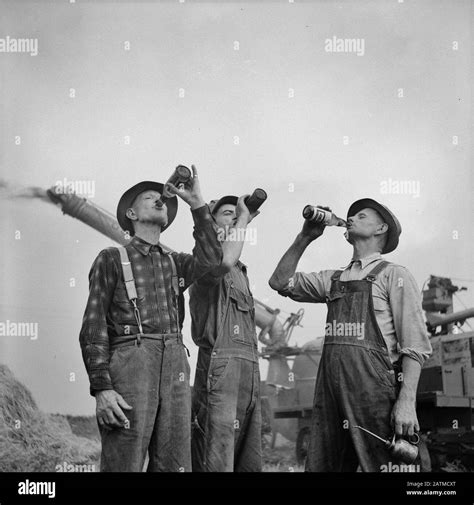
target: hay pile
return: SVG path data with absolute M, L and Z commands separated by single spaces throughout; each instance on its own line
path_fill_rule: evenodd
M 39 410 L 31 394 L 27 388 L 15 379 L 8 367 L 0 364 L 0 472 L 11 471 L 22 471 L 35 472 L 56 471 L 56 465 L 61 465 L 65 463 L 77 465 L 93 464 L 97 467 L 100 451 L 100 442 L 73 435 L 68 420 L 63 416 L 45 414 Z

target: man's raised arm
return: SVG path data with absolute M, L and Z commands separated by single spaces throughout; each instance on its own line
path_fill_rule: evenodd
M 298 234 L 293 243 L 280 260 L 275 270 L 269 280 L 269 284 L 271 288 L 277 291 L 282 291 L 287 287 L 289 279 L 294 276 L 298 263 L 303 253 L 310 243 L 318 238 L 324 233 L 325 224 L 314 223 L 306 219 L 302 229 Z
M 193 176 L 184 187 L 178 188 L 172 184 L 168 183 L 164 191 L 166 195 L 177 195 L 190 206 L 194 224 L 193 236 L 195 240 L 195 244 L 192 254 L 180 253 L 173 253 L 173 256 L 178 266 L 179 275 L 184 279 L 184 285 L 179 284 L 184 291 L 194 280 L 199 278 L 211 270 L 220 266 L 222 262 L 222 249 L 217 237 L 214 227 L 214 222 L 202 196 L 198 175 L 196 167 L 192 165 Z

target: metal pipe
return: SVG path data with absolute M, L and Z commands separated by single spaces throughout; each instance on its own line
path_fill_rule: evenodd
M 470 308 L 468 309 L 452 313 L 445 315 L 440 315 L 433 313 L 427 312 L 426 317 L 428 324 L 432 327 L 453 323 L 460 321 L 464 321 L 466 319 L 474 317 L 474 308 Z
M 125 245 L 129 243 L 131 237 L 122 230 L 116 219 L 112 214 L 86 199 L 73 194 L 69 194 L 57 193 L 54 186 L 46 192 L 53 203 L 59 205 L 64 213 L 79 220 L 120 244 Z M 168 252 L 173 250 L 160 242 L 160 245 Z

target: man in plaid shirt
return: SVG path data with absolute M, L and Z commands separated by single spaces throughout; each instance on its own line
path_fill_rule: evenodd
M 101 471 L 142 471 L 148 451 L 149 461 L 147 471 L 191 471 L 190 431 L 191 421 L 189 376 L 190 370 L 181 333 L 184 316 L 184 302 L 183 293 L 192 282 L 221 263 L 222 251 L 215 232 L 209 210 L 202 197 L 196 170 L 193 165 L 193 178 L 183 187 L 178 189 L 174 185 L 145 181 L 134 186 L 124 193 L 117 208 L 117 218 L 122 228 L 133 237 L 126 249 L 133 274 L 137 298 L 130 300 L 126 289 L 119 248 L 112 247 L 102 250 L 94 262 L 89 275 L 90 291 L 80 334 L 80 341 L 83 357 L 90 381 L 90 392 L 97 400 L 97 416 L 102 442 Z M 176 194 L 190 206 L 194 222 L 195 247 L 192 254 L 165 252 L 159 243 L 161 232 L 168 228 L 176 216 L 177 199 Z M 164 205 L 160 199 L 164 191 L 168 198 Z

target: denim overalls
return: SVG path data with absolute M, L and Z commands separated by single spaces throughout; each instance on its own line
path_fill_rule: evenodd
M 192 465 L 194 471 L 222 472 L 241 471 L 261 472 L 261 426 L 260 381 L 258 358 L 254 302 L 249 288 L 247 276 L 235 265 L 231 271 L 222 278 L 218 285 L 208 289 L 219 290 L 218 296 L 219 304 L 217 323 L 217 333 L 213 337 L 214 345 L 210 348 L 200 347 L 193 393 Z
M 310 440 L 305 470 L 313 472 L 333 472 L 356 471 L 359 464 L 363 471 L 380 472 L 382 465 L 388 464 L 391 459 L 388 450 L 381 442 L 353 426 L 359 425 L 384 438 L 390 438 L 393 433 L 390 422 L 390 415 L 398 393 L 398 384 L 395 370 L 389 358 L 388 350 L 376 320 L 372 297 L 372 283 L 389 262 L 382 261 L 362 280 L 343 282 L 339 280 L 342 271 L 336 271 L 331 278 L 332 283 L 327 301 L 328 311 L 326 328 L 331 330 L 326 335 L 316 383 Z M 336 328 L 346 328 L 346 331 L 331 331 Z M 350 326 L 336 326 L 340 324 L 357 323 Z M 363 331 L 353 334 L 356 327 Z

